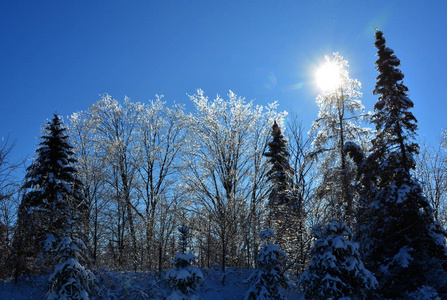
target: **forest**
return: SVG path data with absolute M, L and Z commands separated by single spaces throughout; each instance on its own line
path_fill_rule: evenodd
M 0 145 L 0 297 L 22 299 L 443 299 L 447 296 L 447 130 L 436 147 L 417 140 L 417 121 L 397 56 L 387 45 L 382 32 L 377 30 L 375 36 L 377 80 L 373 93 L 378 98 L 372 112 L 366 112 L 361 102 L 360 82 L 349 77 L 348 63 L 338 52 L 326 57 L 327 66 L 336 67 L 337 81 L 316 97 L 320 112 L 309 131 L 305 129 L 297 115 L 280 112 L 276 102 L 264 107 L 230 92 L 226 98 L 209 99 L 201 89 L 189 97 L 195 109 L 189 113 L 181 103 L 167 106 L 161 95 L 147 103 L 134 102 L 127 98 L 122 103 L 107 94 L 85 111 L 75 112 L 64 121 L 57 113 L 43 127 L 39 145 L 22 181 L 18 182 L 14 175 L 24 162 L 10 160 L 15 143 L 5 138 Z

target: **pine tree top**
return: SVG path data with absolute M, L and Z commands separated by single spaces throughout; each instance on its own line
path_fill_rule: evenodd
M 42 142 L 40 142 L 39 147 L 36 151 L 37 156 L 35 160 L 27 169 L 26 181 L 23 188 L 29 188 L 35 186 L 43 186 L 44 181 L 51 181 L 55 179 L 59 179 L 68 182 L 75 182 L 74 174 L 77 170 L 71 165 L 77 161 L 73 157 L 72 147 L 68 140 L 68 136 L 59 116 L 55 114 L 54 115 L 53 119 L 47 123 L 42 136 Z
M 412 160 L 412 155 L 418 153 L 418 145 L 411 141 L 415 138 L 417 127 L 417 121 L 410 110 L 414 105 L 408 96 L 408 88 L 403 84 L 404 75 L 398 67 L 400 66 L 400 61 L 395 55 L 393 50 L 386 46 L 386 41 L 381 31 L 377 30 L 375 34 L 376 39 L 374 45 L 378 50 L 377 54 L 376 69 L 379 73 L 377 77 L 376 86 L 373 94 L 379 96 L 374 108 L 374 114 L 371 121 L 376 125 L 377 136 L 373 141 L 373 148 L 387 152 L 398 151 L 403 162 L 404 168 L 407 170 L 414 167 Z

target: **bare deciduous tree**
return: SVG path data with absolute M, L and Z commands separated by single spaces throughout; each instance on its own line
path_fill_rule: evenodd
M 18 199 L 19 183 L 16 177 L 19 169 L 23 164 L 23 161 L 13 161 L 11 156 L 16 142 L 9 142 L 9 136 L 0 140 L 0 277 L 3 277 L 7 275 L 8 268 L 7 263 L 9 261 L 11 254 L 11 242 L 13 231 L 13 223 L 15 220 L 19 203 Z
M 445 149 L 442 148 L 442 141 L 438 148 L 431 147 L 426 144 L 421 144 L 421 149 L 416 162 L 416 175 L 421 184 L 424 194 L 428 199 L 433 209 L 433 213 L 435 220 L 440 222 L 445 228 L 447 225 L 447 158 Z
M 247 248 L 242 250 L 240 245 L 252 246 L 253 242 L 246 241 L 252 239 L 253 223 L 262 218 L 259 214 L 262 206 L 262 200 L 266 193 L 263 189 L 265 184 L 265 170 L 262 165 L 266 162 L 261 158 L 267 142 L 269 124 L 275 119 L 281 120 L 284 116 L 275 112 L 276 105 L 272 105 L 265 111 L 260 107 L 247 102 L 230 91 L 227 101 L 218 96 L 215 100 L 210 102 L 200 89 L 196 94 L 190 97 L 196 108 L 196 113 L 190 116 L 190 131 L 189 144 L 183 158 L 185 169 L 183 180 L 186 190 L 195 201 L 199 211 L 211 220 L 209 228 L 218 241 L 221 267 L 224 271 L 226 266 L 239 266 L 247 262 Z M 253 214 L 254 219 L 247 218 L 249 214 Z M 242 237 L 245 236 L 245 243 Z M 245 256 L 244 260 L 240 259 Z
M 336 52 L 332 57 L 326 57 L 327 63 L 337 70 L 336 79 L 339 83 L 336 87 L 324 91 L 317 98 L 317 103 L 320 108 L 318 119 L 313 122 L 310 133 L 315 135 L 313 146 L 314 152 L 318 159 L 318 165 L 321 176 L 316 195 L 319 199 L 328 201 L 330 207 L 331 217 L 350 223 L 353 219 L 353 212 L 354 206 L 353 199 L 354 193 L 351 183 L 355 176 L 355 166 L 346 154 L 344 146 L 346 142 L 355 142 L 360 145 L 364 144 L 364 139 L 368 137 L 369 130 L 361 126 L 360 120 L 366 115 L 363 113 L 364 107 L 359 99 L 362 95 L 360 91 L 361 83 L 350 78 L 347 70 L 348 62 Z

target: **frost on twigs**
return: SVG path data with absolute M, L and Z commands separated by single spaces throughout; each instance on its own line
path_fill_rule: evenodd
M 268 241 L 274 236 L 274 230 L 267 228 L 260 233 L 260 237 L 264 242 L 264 248 L 259 252 L 258 261 L 258 267 L 247 280 L 250 284 L 250 288 L 245 295 L 245 300 L 260 299 L 286 299 L 284 291 L 288 286 L 288 280 L 284 272 L 284 268 L 287 258 L 286 254 L 276 245 Z

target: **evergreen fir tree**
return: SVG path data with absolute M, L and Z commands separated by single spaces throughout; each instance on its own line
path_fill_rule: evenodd
M 377 285 L 377 281 L 370 271 L 365 268 L 361 260 L 359 250 L 358 252 L 359 245 L 351 240 L 351 231 L 345 223 L 332 222 L 322 228 L 318 226 L 315 230 L 315 234 L 316 240 L 311 250 L 312 259 L 308 267 L 301 277 L 300 284 L 304 291 L 305 299 L 338 299 L 346 297 L 352 297 L 348 299 L 367 299 L 372 296 L 373 291 Z
M 289 164 L 289 159 L 290 155 L 287 149 L 287 140 L 283 135 L 279 126 L 275 120 L 272 129 L 272 141 L 268 143 L 269 151 L 264 153 L 264 156 L 269 157 L 268 163 L 272 166 L 268 173 L 268 176 L 272 186 L 269 198 L 269 205 L 273 206 L 288 205 L 292 202 L 293 198 L 292 192 L 293 188 L 293 183 L 292 178 L 293 172 Z
M 247 281 L 250 282 L 251 285 L 245 296 L 245 300 L 261 300 L 274 299 L 278 300 L 285 299 L 284 289 L 288 287 L 288 281 L 286 276 L 284 273 L 284 266 L 288 256 L 276 245 L 270 242 L 274 235 L 274 231 L 268 228 L 260 233 L 260 237 L 264 242 L 264 246 L 258 256 L 258 268 L 253 273 Z
M 424 286 L 436 289 L 440 295 L 447 295 L 447 260 L 446 233 L 438 222 L 435 222 L 429 202 L 423 195 L 421 187 L 411 174 L 416 165 L 413 157 L 418 151 L 418 145 L 414 142 L 417 126 L 417 120 L 409 110 L 413 107 L 413 103 L 408 97 L 408 89 L 403 83 L 404 76 L 398 68 L 400 61 L 391 49 L 386 46 L 386 42 L 381 31 L 377 31 L 375 45 L 378 50 L 377 69 L 379 73 L 374 94 L 380 95 L 375 105 L 372 120 L 376 127 L 377 135 L 372 142 L 371 154 L 362 162 L 361 157 L 355 150 L 360 167 L 360 180 L 362 188 L 358 216 L 359 228 L 357 237 L 361 245 L 365 264 L 376 276 L 379 282 L 379 289 L 383 297 L 397 299 L 416 291 Z
M 53 118 L 46 126 L 39 147 L 36 152 L 36 158 L 28 168 L 23 187 L 24 193 L 19 209 L 16 230 L 13 243 L 15 252 L 16 278 L 23 272 L 35 271 L 36 272 L 49 271 L 49 269 L 42 269 L 43 266 L 50 268 L 55 264 L 51 252 L 67 234 L 73 234 L 76 230 L 76 226 L 84 215 L 86 208 L 80 195 L 80 183 L 75 177 L 76 171 L 74 167 L 75 160 L 72 158 L 73 152 L 60 117 L 55 114 Z
M 289 163 L 290 154 L 287 149 L 287 140 L 283 135 L 279 126 L 275 120 L 272 129 L 272 139 L 268 144 L 268 152 L 264 152 L 264 156 L 269 157 L 268 162 L 271 167 L 268 172 L 268 176 L 271 186 L 268 207 L 269 207 L 268 226 L 274 229 L 276 236 L 276 241 L 279 247 L 285 250 L 287 254 L 291 255 L 291 245 L 294 241 L 293 238 L 298 227 L 298 223 L 302 217 L 301 212 L 302 208 L 299 201 L 294 192 L 293 181 L 293 171 Z
M 172 263 L 176 267 L 166 274 L 166 279 L 173 290 L 171 294 L 167 299 L 172 300 L 196 300 L 201 299 L 199 295 L 197 295 L 197 289 L 203 279 L 203 275 L 200 269 L 191 265 L 195 258 L 194 254 L 190 253 L 186 254 L 188 242 L 190 235 L 189 228 L 186 226 L 180 226 L 178 229 L 180 233 L 179 240 L 180 253 L 178 253 Z
M 81 259 L 82 261 L 81 251 L 85 250 L 85 245 L 81 240 L 77 239 L 73 240 L 69 237 L 65 237 L 55 249 L 59 263 L 49 278 L 49 291 L 48 300 L 64 299 L 77 300 L 89 300 L 89 287 L 93 284 L 94 276 L 90 271 L 80 264 Z

